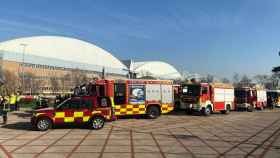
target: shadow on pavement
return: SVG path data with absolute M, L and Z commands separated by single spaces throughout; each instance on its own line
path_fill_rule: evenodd
M 28 122 L 16 122 L 18 123 L 7 124 L 2 126 L 2 128 L 10 129 L 19 130 L 33 131 L 34 129 L 30 123 Z
M 18 112 L 14 112 L 10 114 L 15 115 L 18 117 L 23 118 L 30 118 L 32 115 L 32 113 L 26 113 Z
M 186 111 L 182 110 L 176 110 L 172 111 L 165 115 L 169 115 L 182 116 L 201 116 L 201 113 L 199 112 L 194 112 L 191 114 L 187 114 Z
M 18 130 L 31 131 L 37 131 L 31 124 L 30 122 L 16 122 L 18 123 L 14 123 L 3 125 L 2 128 Z M 90 130 L 89 129 L 87 125 L 79 124 L 70 124 L 68 125 L 64 125 L 54 126 L 53 129 L 86 129 Z

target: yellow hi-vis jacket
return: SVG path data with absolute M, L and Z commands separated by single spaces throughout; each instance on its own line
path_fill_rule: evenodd
M 9 103 L 12 104 L 16 104 L 17 98 L 15 95 L 11 95 L 9 102 L 10 101 Z

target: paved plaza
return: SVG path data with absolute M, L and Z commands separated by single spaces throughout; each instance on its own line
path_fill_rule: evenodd
M 108 122 L 102 130 L 94 131 L 80 126 L 76 127 L 60 127 L 44 132 L 34 131 L 29 122 L 30 118 L 30 114 L 23 112 L 18 112 L 10 114 L 8 124 L 0 128 L 0 153 L 1 157 L 15 158 L 44 157 L 58 158 L 62 157 L 85 158 L 143 158 L 186 158 L 190 157 L 197 158 L 210 158 L 214 157 L 229 158 L 239 158 L 244 157 L 255 158 L 259 157 L 276 158 L 280 158 L 280 110 L 266 110 L 251 113 L 245 112 L 233 112 L 229 115 L 215 114 L 209 117 L 184 115 L 184 113 L 173 113 L 162 116 L 155 120 L 149 120 L 141 118 L 126 118 L 120 119 L 114 122 Z

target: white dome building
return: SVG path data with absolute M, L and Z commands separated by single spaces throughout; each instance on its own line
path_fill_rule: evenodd
M 68 90 L 68 92 L 75 86 L 97 77 L 101 78 L 105 73 L 105 77 L 111 79 L 119 79 L 126 78 L 128 73 L 127 68 L 125 65 L 110 53 L 101 48 L 91 43 L 68 37 L 52 36 L 37 36 L 33 37 L 20 38 L 12 40 L 6 41 L 0 43 L 0 59 L 1 63 L 0 69 L 5 76 L 1 76 L 9 82 L 10 78 L 17 82 L 17 87 L 25 93 L 30 93 L 27 90 L 33 91 L 34 87 L 37 87 L 36 93 L 62 93 Z M 12 86 L 14 83 L 10 83 Z
M 135 73 L 136 73 L 137 77 L 137 78 L 148 77 L 150 76 L 151 77 L 158 79 L 170 79 L 174 80 L 178 79 L 182 79 L 182 77 L 180 73 L 176 70 L 176 68 L 169 64 L 165 62 L 159 61 L 147 61 L 145 62 L 135 62 L 130 64 L 130 70 Z
M 36 36 L 34 37 L 29 37 L 16 39 L 7 41 L 0 43 L 0 51 L 3 55 L 2 56 L 3 60 L 8 60 L 20 62 L 28 63 L 37 64 L 47 65 L 59 67 L 87 70 L 91 71 L 102 72 L 103 67 L 107 73 L 109 73 L 125 75 L 127 72 L 123 70 L 127 69 L 125 65 L 110 53 L 99 47 L 91 43 L 72 38 L 56 36 Z

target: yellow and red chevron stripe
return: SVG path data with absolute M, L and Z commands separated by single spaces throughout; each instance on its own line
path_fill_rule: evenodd
M 130 115 L 145 114 L 146 112 L 146 105 L 133 105 L 130 104 L 126 105 L 115 105 L 115 115 Z M 161 112 L 164 114 L 169 112 L 173 110 L 174 109 L 173 105 L 165 104 L 164 103 L 161 107 Z
M 161 110 L 163 114 L 171 112 L 174 108 L 173 105 L 169 104 L 162 104 L 161 109 Z
M 144 114 L 146 113 L 146 106 L 144 105 L 132 105 L 128 104 L 130 105 L 115 105 L 115 115 L 129 115 Z
M 55 112 L 55 117 L 53 118 L 55 122 L 67 123 L 78 122 L 88 122 L 91 116 L 95 115 L 93 114 L 101 113 L 101 111 L 95 111 L 93 112 L 78 112 L 70 113 L 70 114 L 66 112 Z

